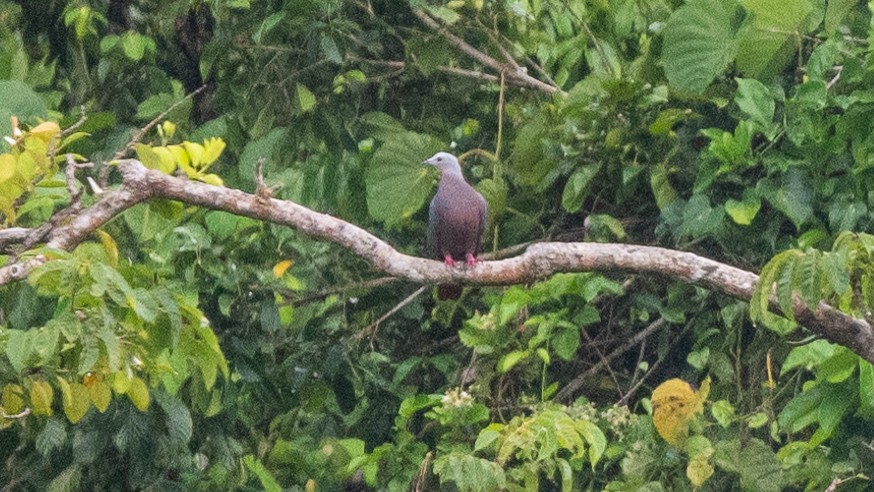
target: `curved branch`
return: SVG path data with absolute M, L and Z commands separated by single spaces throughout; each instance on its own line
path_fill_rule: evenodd
M 564 93 L 560 88 L 541 81 L 529 75 L 506 53 L 508 63 L 502 63 L 472 46 L 461 38 L 450 32 L 422 10 L 414 9 L 412 13 L 431 29 L 441 34 L 447 42 L 483 65 L 505 74 L 508 80 L 517 85 L 524 86 L 550 94 L 557 92 Z M 504 49 L 499 43 L 499 49 Z
M 756 274 L 690 253 L 657 247 L 623 244 L 544 242 L 531 244 L 521 255 L 501 260 L 480 262 L 475 268 L 447 268 L 442 262 L 402 254 L 387 243 L 359 227 L 329 215 L 313 211 L 296 203 L 247 193 L 172 176 L 148 169 L 135 159 L 118 162 L 124 180 L 119 189 L 107 193 L 65 225 L 57 227 L 48 234 L 48 248 L 71 250 L 113 217 L 136 204 L 149 199 L 164 198 L 289 226 L 304 234 L 334 242 L 369 261 L 375 270 L 422 284 L 459 283 L 474 285 L 507 285 L 531 282 L 562 272 L 620 271 L 657 274 L 707 288 L 748 302 L 759 278 Z M 816 310 L 810 310 L 800 302 L 795 302 L 795 319 L 820 337 L 847 347 L 874 364 L 874 330 L 870 324 L 839 311 L 823 302 Z M 40 256 L 0 268 L 0 285 L 23 278 L 33 269 L 48 260 Z M 771 309 L 780 312 L 774 302 Z

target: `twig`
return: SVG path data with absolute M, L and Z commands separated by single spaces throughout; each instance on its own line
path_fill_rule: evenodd
M 662 327 L 665 323 L 664 318 L 659 318 L 644 329 L 636 334 L 624 344 L 614 350 L 608 355 L 595 364 L 583 373 L 577 376 L 561 389 L 555 396 L 555 400 L 560 401 L 568 401 L 573 394 L 581 387 L 585 380 L 605 366 L 612 360 L 618 357 L 642 341 Z
M 147 133 L 155 126 L 159 123 L 171 112 L 188 100 L 192 98 L 207 88 L 209 84 L 204 84 L 174 103 L 139 130 L 134 135 L 124 148 L 115 153 L 112 160 L 116 160 L 124 158 L 131 149 L 144 138 Z M 106 184 L 101 182 L 101 186 L 106 186 Z
M 83 124 L 88 120 L 85 106 L 81 104 L 80 109 L 80 119 L 75 123 L 69 127 L 63 130 L 60 134 L 61 138 L 71 134 Z
M 515 63 L 501 63 L 479 50 L 475 48 L 442 26 L 423 11 L 414 8 L 413 14 L 430 28 L 443 36 L 449 43 L 481 64 L 491 68 L 500 73 L 506 72 L 508 78 L 517 84 L 542 91 L 551 94 L 557 92 L 563 92 L 560 88 L 550 85 L 530 76 Z
M 620 397 L 622 396 L 621 386 L 610 364 L 610 360 L 605 357 L 603 353 L 585 329 L 581 326 L 580 331 L 587 343 L 596 353 L 600 359 L 600 366 L 605 368 L 613 381 L 614 385 L 615 385 Z
M 339 286 L 326 289 L 297 298 L 292 298 L 293 296 L 286 293 L 281 293 L 285 299 L 289 299 L 292 306 L 297 307 L 313 302 L 322 300 L 332 295 L 339 294 L 345 292 L 357 290 L 366 290 L 390 284 L 403 279 L 396 277 L 381 277 L 374 279 L 350 285 Z
M 841 76 L 844 67 L 842 65 L 838 65 L 834 67 L 836 73 L 832 79 L 826 85 L 827 89 L 831 89 L 839 80 Z
M 131 140 L 126 144 L 124 148 L 115 153 L 112 160 L 116 160 L 124 158 L 133 147 L 143 139 L 148 132 L 171 112 L 182 104 L 207 88 L 209 84 L 204 84 L 170 106 L 134 134 Z M 112 167 L 104 163 L 99 170 L 97 183 L 99 188 L 104 188 L 108 187 L 109 175 Z
M 424 292 L 429 287 L 423 286 L 418 289 L 391 309 L 365 328 L 354 335 L 353 338 L 357 340 L 362 338 L 369 333 L 373 337 L 378 329 L 380 324 L 396 313 Z
M 653 372 L 659 367 L 661 363 L 664 359 L 657 359 L 652 365 L 649 370 L 645 373 L 635 385 L 631 387 L 628 391 L 615 405 L 619 406 L 627 405 L 629 400 L 640 387 Z

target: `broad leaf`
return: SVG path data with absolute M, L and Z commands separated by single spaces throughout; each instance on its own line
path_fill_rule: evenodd
M 734 0 L 691 0 L 672 14 L 665 26 L 663 56 L 665 71 L 670 85 L 682 91 L 699 92 L 704 90 L 719 73 L 723 71 L 734 58 L 738 45 L 738 31 L 744 14 Z

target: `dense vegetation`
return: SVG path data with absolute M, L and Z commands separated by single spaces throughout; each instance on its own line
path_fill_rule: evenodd
M 40 237 L 0 246 L 0 267 L 39 255 L 51 258 L 22 281 L 0 285 L 0 480 L 7 490 L 410 490 L 826 490 L 866 490 L 874 468 L 874 366 L 848 349 L 811 336 L 791 318 L 793 301 L 816 307 L 820 299 L 871 324 L 874 209 L 874 6 L 850 0 L 553 0 L 425 2 L 421 0 L 0 0 L 0 163 L 0 229 L 56 227 L 100 197 L 85 178 L 108 190 L 119 182 L 111 160 L 125 156 L 208 183 L 270 194 L 358 224 L 407 254 L 424 255 L 428 201 L 438 177 L 419 163 L 437 150 L 452 150 L 490 205 L 485 250 L 501 255 L 514 245 L 543 240 L 637 243 L 685 250 L 762 274 L 766 280 L 751 304 L 659 276 L 630 273 L 560 274 L 531 285 L 466 289 L 461 301 L 437 301 L 430 288 L 380 276 L 370 265 L 335 244 L 305 237 L 292 229 L 178 202 L 153 201 L 132 207 L 72 251 L 45 248 Z M 78 198 L 65 179 L 66 152 L 96 165 L 76 172 L 85 194 Z M 768 311 L 772 285 L 786 318 Z

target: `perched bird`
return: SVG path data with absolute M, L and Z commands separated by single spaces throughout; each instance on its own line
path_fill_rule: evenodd
M 466 182 L 456 157 L 446 152 L 439 152 L 422 163 L 436 166 L 440 170 L 441 176 L 437 192 L 431 202 L 429 210 L 429 240 L 436 258 L 444 261 L 447 266 L 454 267 L 457 261 L 464 261 L 468 267 L 473 267 L 478 261 L 476 256 L 479 252 L 482 234 L 485 228 L 487 216 L 487 203 L 481 194 Z M 438 298 L 442 300 L 459 298 L 462 286 L 454 284 L 443 284 L 438 287 Z

